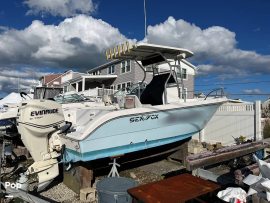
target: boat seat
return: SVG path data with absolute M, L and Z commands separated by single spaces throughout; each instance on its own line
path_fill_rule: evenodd
M 163 104 L 163 96 L 165 84 L 170 74 L 171 73 L 167 73 L 163 74 L 155 75 L 151 81 L 146 87 L 142 93 L 140 99 L 140 100 L 142 104 L 161 105 Z M 172 74 L 168 82 L 169 83 L 175 83 L 175 80 Z

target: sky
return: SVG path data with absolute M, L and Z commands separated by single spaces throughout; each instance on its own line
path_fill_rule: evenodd
M 192 51 L 195 55 L 188 60 L 198 67 L 195 80 L 195 91 L 207 93 L 212 89 L 222 87 L 230 98 L 238 98 L 249 101 L 260 100 L 266 100 L 270 95 L 270 0 L 206 0 L 202 1 L 158 0 L 146 0 L 147 32 L 145 37 L 144 22 L 144 0 L 116 0 L 112 1 L 106 0 L 10 0 L 0 2 L 0 98 L 17 89 L 28 88 L 36 84 L 39 77 L 46 74 L 63 72 L 70 69 L 83 72 L 106 62 L 104 52 L 107 49 L 128 40 L 135 42 L 146 42 L 184 48 Z

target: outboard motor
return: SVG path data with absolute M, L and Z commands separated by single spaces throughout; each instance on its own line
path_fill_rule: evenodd
M 61 126 L 62 128 L 65 124 L 64 117 L 62 110 L 61 105 L 53 101 L 47 100 L 29 100 L 22 103 L 19 109 L 17 123 L 18 127 L 18 131 L 21 136 L 22 141 L 30 153 L 34 161 L 34 163 L 28 168 L 27 172 L 21 175 L 21 179 L 25 180 L 29 175 L 33 174 L 37 174 L 38 190 L 44 189 L 55 177 L 59 175 L 58 162 L 57 157 L 61 156 L 61 147 L 62 145 L 58 134 L 61 130 Z M 25 184 L 24 188 L 28 187 Z

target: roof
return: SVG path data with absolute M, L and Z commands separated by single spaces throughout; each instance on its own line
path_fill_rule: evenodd
M 184 59 L 183 59 L 180 61 L 184 63 L 195 70 L 198 70 L 198 67 L 197 67 L 186 60 Z
M 87 73 L 93 73 L 93 72 L 107 68 L 107 67 L 118 63 L 122 61 L 123 60 L 115 59 L 117 60 L 113 60 L 104 64 L 101 65 L 93 68 L 87 71 Z
M 44 79 L 43 83 L 46 84 L 47 84 L 57 78 L 62 75 L 61 73 L 59 74 L 52 74 L 46 75 L 41 77 L 40 79 L 44 78 Z
M 100 80 L 105 80 L 110 79 L 117 78 L 117 75 L 96 75 L 82 74 L 84 75 L 79 75 L 78 77 L 71 79 L 63 83 L 64 84 L 69 84 L 74 83 L 80 81 L 84 78 L 85 79 L 90 79 L 95 81 Z

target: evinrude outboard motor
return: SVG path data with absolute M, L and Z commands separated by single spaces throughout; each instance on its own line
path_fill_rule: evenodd
M 18 132 L 20 133 L 22 141 L 30 153 L 34 161 L 34 162 L 28 169 L 24 174 L 21 174 L 21 179 L 27 179 L 25 178 L 32 174 L 37 174 L 38 186 L 38 191 L 44 189 L 55 177 L 59 175 L 58 162 L 57 157 L 61 156 L 61 148 L 62 144 L 58 135 L 62 128 L 65 124 L 64 117 L 62 110 L 61 105 L 53 101 L 47 100 L 30 100 L 22 103 L 19 109 L 18 118 Z M 22 187 L 26 188 L 27 184 Z M 20 183 L 20 179 L 18 182 Z

